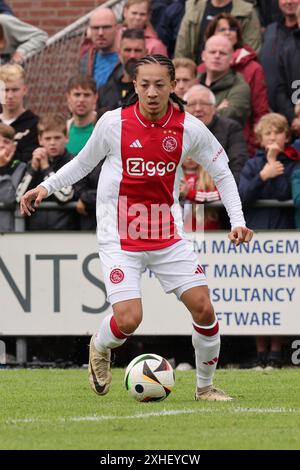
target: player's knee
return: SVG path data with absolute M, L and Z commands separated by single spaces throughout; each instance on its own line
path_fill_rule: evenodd
M 120 330 L 121 331 L 126 334 L 132 334 L 137 328 L 141 322 L 142 318 L 142 312 L 138 309 L 128 309 L 126 310 L 125 310 L 117 316 L 117 323 Z
M 199 296 L 199 297 L 195 303 L 195 307 L 193 313 L 193 319 L 197 324 L 205 326 L 212 324 L 215 320 L 215 315 L 213 307 L 210 300 L 208 296 Z
M 121 331 L 126 334 L 131 334 L 135 332 L 141 321 L 141 319 L 137 317 L 128 316 L 127 318 L 127 316 L 123 318 L 118 322 L 118 326 Z

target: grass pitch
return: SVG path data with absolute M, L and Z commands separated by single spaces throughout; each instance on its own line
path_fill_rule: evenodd
M 215 384 L 228 392 L 236 399 L 232 402 L 214 403 L 193 401 L 196 371 L 176 372 L 176 388 L 164 402 L 139 403 L 130 398 L 123 385 L 124 370 L 114 368 L 111 392 L 102 398 L 97 396 L 89 389 L 86 370 L 0 370 L 0 449 L 91 449 L 104 450 L 124 449 L 159 450 L 250 449 L 300 449 L 300 378 L 299 369 L 276 370 L 267 372 L 234 370 L 217 370 Z

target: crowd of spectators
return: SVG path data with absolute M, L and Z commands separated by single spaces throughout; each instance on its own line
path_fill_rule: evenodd
M 248 226 L 254 229 L 300 228 L 300 79 L 298 75 L 300 60 L 300 0 L 127 0 L 123 12 L 123 22 L 119 24 L 113 11 L 107 8 L 97 9 L 90 17 L 88 27 L 78 55 L 78 76 L 73 77 L 67 85 L 65 99 L 70 113 L 68 119 L 58 115 L 37 116 L 25 106 L 27 89 L 25 81 L 26 57 L 45 46 L 47 39 L 45 32 L 16 18 L 6 1 L 0 1 L 0 83 L 4 83 L 5 95 L 0 116 L 0 203 L 13 205 L 27 189 L 33 187 L 76 156 L 89 138 L 98 119 L 105 112 L 121 106 L 133 89 L 132 79 L 135 61 L 146 54 L 164 54 L 173 59 L 177 79 L 176 93 L 186 101 L 186 110 L 202 121 L 224 146 L 229 158 L 229 164 L 239 189 Z M 26 224 L 27 230 L 55 230 L 59 229 L 96 230 L 95 205 L 97 185 L 101 167 L 100 163 L 87 178 L 51 197 L 57 204 L 56 210 L 36 213 Z M 219 194 L 212 180 L 199 165 L 188 158 L 183 162 L 183 176 L 180 189 L 181 201 L 189 203 L 190 211 L 185 213 L 193 229 L 225 229 L 228 223 L 221 211 L 209 206 L 210 202 L 220 200 Z M 254 204 L 259 199 L 294 200 L 294 208 L 254 208 Z M 0 231 L 14 231 L 12 211 L 0 211 Z M 280 343 L 275 339 L 271 346 L 271 358 L 279 360 Z M 266 343 L 261 338 L 258 347 L 261 361 L 266 361 Z M 204 219 L 198 222 L 195 206 L 205 203 Z M 74 211 L 66 211 L 61 206 L 71 201 L 76 202 Z

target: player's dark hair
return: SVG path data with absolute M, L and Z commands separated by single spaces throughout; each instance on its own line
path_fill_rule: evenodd
M 148 55 L 142 58 L 138 59 L 136 63 L 134 72 L 133 79 L 136 80 L 139 66 L 150 64 L 158 64 L 167 67 L 170 79 L 173 81 L 175 80 L 175 69 L 171 59 L 165 56 L 157 54 L 153 55 Z M 176 93 L 170 93 L 170 99 L 176 104 L 177 104 L 181 112 L 184 112 L 184 105 L 187 103 L 181 99 Z M 126 101 L 123 106 L 124 108 L 136 103 L 138 100 L 138 96 L 134 90 L 128 97 Z

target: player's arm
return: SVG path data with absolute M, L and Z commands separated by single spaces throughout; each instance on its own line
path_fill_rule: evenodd
M 231 230 L 228 236 L 231 241 L 238 245 L 244 242 L 248 242 L 252 239 L 253 231 L 247 228 L 242 210 L 242 206 L 236 183 L 228 165 L 228 158 L 225 151 L 221 145 L 206 127 L 197 119 L 190 116 L 189 119 L 190 140 L 192 143 L 189 154 L 195 161 L 203 166 L 213 179 L 219 192 L 222 201 L 230 218 Z
M 222 164 L 220 161 L 220 169 L 218 163 L 210 174 L 214 180 L 223 203 L 229 216 L 232 228 L 228 236 L 231 241 L 235 243 L 238 247 L 241 243 L 248 242 L 253 238 L 253 231 L 246 227 L 240 198 L 235 180 L 228 166 L 222 169 Z

